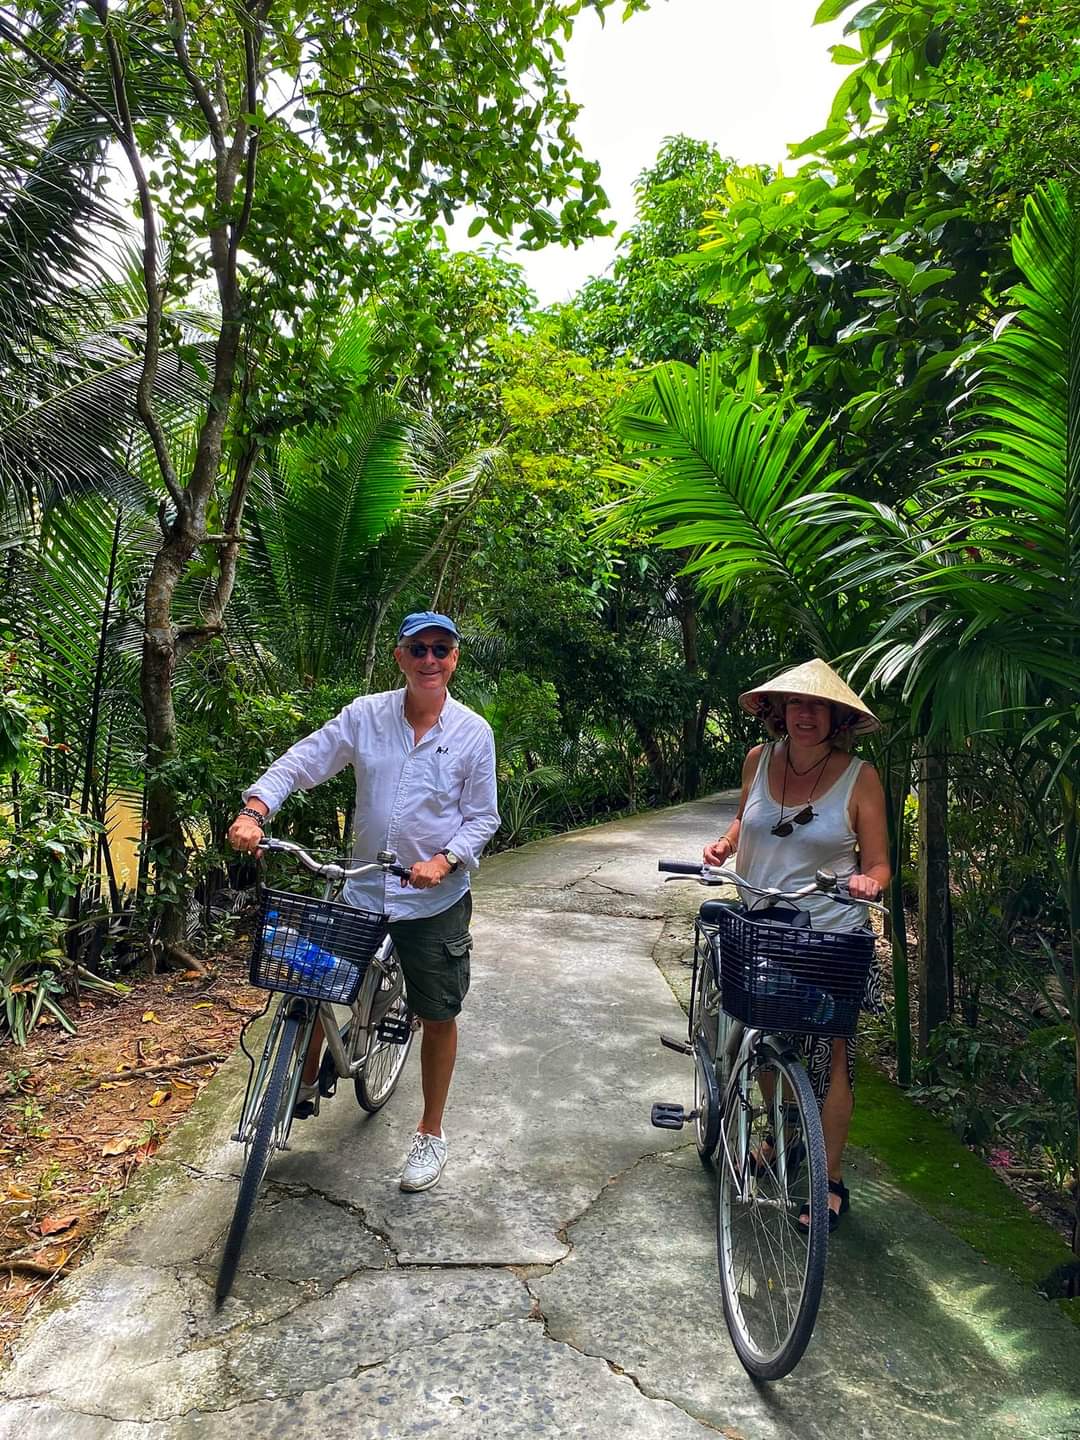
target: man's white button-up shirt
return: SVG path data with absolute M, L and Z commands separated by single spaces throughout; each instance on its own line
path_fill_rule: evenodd
M 372 861 L 379 850 L 393 850 L 402 866 L 429 859 L 442 849 L 450 849 L 462 863 L 436 887 L 418 890 L 378 871 L 347 882 L 343 899 L 357 907 L 386 914 L 395 921 L 440 913 L 467 893 L 470 871 L 478 868 L 480 853 L 499 826 L 493 732 L 484 718 L 448 695 L 437 723 L 417 744 L 404 712 L 405 688 L 357 698 L 320 729 L 298 742 L 273 763 L 244 794 L 245 802 L 256 796 L 268 806 L 271 817 L 294 790 L 312 788 L 352 763 L 356 779 L 353 863 Z

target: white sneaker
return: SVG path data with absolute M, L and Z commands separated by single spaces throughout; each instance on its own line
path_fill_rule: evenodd
M 432 1187 L 438 1182 L 446 1162 L 447 1148 L 446 1138 L 416 1131 L 400 1178 L 400 1189 L 409 1192 L 418 1192 Z

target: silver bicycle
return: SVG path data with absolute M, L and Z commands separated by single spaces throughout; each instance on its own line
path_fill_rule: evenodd
M 374 862 L 349 867 L 317 861 L 299 845 L 265 836 L 259 849 L 291 856 L 325 881 L 321 899 L 263 887 L 250 966 L 250 983 L 280 994 L 258 1062 L 240 1038 L 251 1067 L 240 1119 L 233 1138 L 244 1145 L 244 1165 L 234 1213 L 224 1247 L 216 1285 L 216 1301 L 219 1308 L 230 1291 L 258 1192 L 273 1153 L 286 1148 L 297 1104 L 304 1066 L 317 1021 L 327 1044 L 319 1070 L 319 1096 L 333 1096 L 339 1079 L 352 1080 L 359 1105 L 370 1114 L 380 1109 L 394 1092 L 408 1056 L 417 1023 L 408 1011 L 401 968 L 388 932 L 386 915 L 360 910 L 330 898 L 345 880 L 378 870 L 401 877 L 408 875 L 391 852 L 381 852 Z
M 803 1034 L 853 1035 L 875 944 L 871 931 L 814 931 L 798 902 L 817 892 L 883 912 L 881 904 L 852 897 L 830 872 L 819 871 L 814 883 L 792 893 L 752 886 L 730 869 L 662 860 L 659 870 L 710 885 L 733 884 L 767 904 L 764 911 L 725 901 L 705 901 L 696 920 L 694 962 L 686 1042 L 661 1035 L 662 1043 L 694 1059 L 694 1107 L 661 1102 L 653 1106 L 652 1124 L 676 1130 L 692 1120 L 699 1156 L 717 1175 L 717 1253 L 724 1316 L 739 1360 L 754 1378 L 771 1381 L 787 1375 L 800 1360 L 811 1338 L 822 1294 L 828 1241 L 828 1178 L 825 1145 L 817 1102 L 792 1037 Z

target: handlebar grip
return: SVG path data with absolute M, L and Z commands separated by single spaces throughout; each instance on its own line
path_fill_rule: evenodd
M 658 864 L 658 871 L 673 874 L 700 876 L 702 871 L 702 862 L 692 863 L 677 861 L 670 861 L 660 860 Z
M 399 878 L 408 878 L 411 873 L 410 867 L 404 867 L 396 865 L 392 865 L 388 867 L 389 873 Z

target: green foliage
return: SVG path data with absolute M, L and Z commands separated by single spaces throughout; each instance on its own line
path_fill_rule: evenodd
M 925 1056 L 919 1060 L 913 1096 L 924 1100 L 948 1122 L 959 1139 L 984 1149 L 996 1142 L 1018 1144 L 1047 1156 L 1052 1180 L 1062 1189 L 1066 1186 L 1076 1155 L 1075 1057 L 1070 1026 L 1063 1024 L 1028 1028 L 1001 1038 L 993 1032 L 975 1031 L 964 1025 L 950 1024 L 937 1027 Z
M 936 172 L 987 198 L 996 209 L 1014 218 L 1025 196 L 1047 181 L 1070 176 L 1080 132 L 1075 38 L 1080 29 L 1080 10 L 1073 0 L 1037 0 L 1028 6 L 1006 0 L 882 0 L 860 8 L 845 28 L 858 47 L 834 47 L 834 60 L 853 67 L 839 90 L 830 122 L 846 132 L 846 121 L 878 127 L 869 142 L 880 176 L 893 186 L 913 191 L 926 187 L 928 175 Z
M 70 979 L 70 967 L 62 944 L 68 924 L 62 917 L 65 904 L 86 880 L 93 826 L 66 806 L 64 797 L 49 793 L 36 780 L 41 755 L 48 744 L 39 710 L 13 691 L 0 699 L 0 730 L 9 746 L 8 782 L 10 798 L 0 806 L 0 1005 L 0 1022 L 16 1044 L 23 1044 L 45 1010 L 67 1029 L 74 1028 L 61 1003 Z
M 905 670 L 907 695 L 920 707 L 933 693 L 935 720 L 957 735 L 1018 724 L 1021 716 L 1032 726 L 1031 735 L 1063 777 L 1076 776 L 1075 696 L 1080 685 L 1077 637 L 1080 620 L 1080 357 L 1075 340 L 1080 313 L 1080 212 L 1072 208 L 1062 187 L 1050 186 L 1030 199 L 1014 247 L 1025 280 L 1012 291 L 1013 308 L 979 352 L 976 381 L 963 415 L 969 429 L 923 499 L 935 521 L 933 554 L 915 571 L 873 647 L 876 676 Z M 895 633 L 933 601 L 935 608 L 934 643 L 899 641 Z
M 836 653 L 840 618 L 830 593 L 834 564 L 825 560 L 830 538 L 823 528 L 806 526 L 793 505 L 807 494 L 827 494 L 837 479 L 830 471 L 832 447 L 822 428 L 812 429 L 806 412 L 779 402 L 761 403 L 733 395 L 715 358 L 692 369 L 671 364 L 655 371 L 648 402 L 623 414 L 619 427 L 627 442 L 629 463 L 618 471 L 630 495 L 616 511 L 611 525 L 642 524 L 656 528 L 661 546 L 691 553 L 684 572 L 699 579 L 703 589 L 728 599 L 737 587 L 765 613 L 793 615 L 819 653 Z
M 729 333 L 726 313 L 699 296 L 699 243 L 705 215 L 721 192 L 732 164 L 710 145 L 678 135 L 665 141 L 653 165 L 642 171 L 636 183 L 637 219 L 621 239 L 611 278 L 590 279 L 571 303 L 555 310 L 561 344 L 585 354 L 599 352 L 609 357 L 626 356 L 635 364 L 674 360 L 695 363 L 701 354 L 725 345 Z

